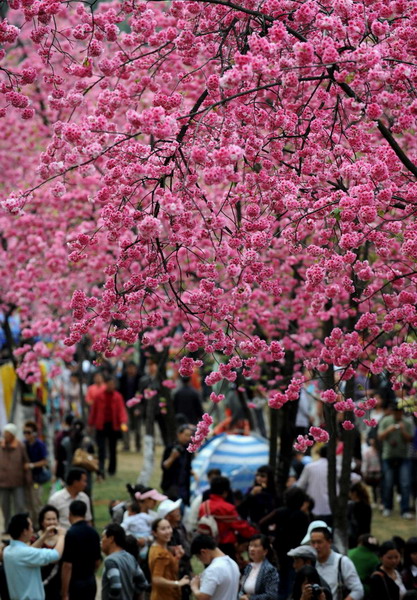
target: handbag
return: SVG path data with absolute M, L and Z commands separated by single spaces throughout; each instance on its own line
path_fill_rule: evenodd
M 43 466 L 40 472 L 33 476 L 33 479 L 35 483 L 42 484 L 49 482 L 52 476 L 52 475 L 51 471 L 48 466 Z
M 208 499 L 202 505 L 204 509 L 204 514 L 198 519 L 197 524 L 197 533 L 202 534 L 207 534 L 217 541 L 218 535 L 219 534 L 217 522 L 215 517 L 211 513 Z
M 85 450 L 81 448 L 78 448 L 73 455 L 72 464 L 74 466 L 83 468 L 90 472 L 95 472 L 99 471 L 99 464 L 97 459 L 93 455 L 89 453 Z
M 337 592 L 337 596 L 335 600 L 343 600 L 349 595 L 350 591 L 346 586 L 344 583 L 342 568 L 342 562 L 343 556 L 341 556 L 338 563 L 338 569 Z

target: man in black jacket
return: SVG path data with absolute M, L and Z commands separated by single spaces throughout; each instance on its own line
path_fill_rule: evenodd
M 190 377 L 182 377 L 181 379 L 183 384 L 182 387 L 175 392 L 173 400 L 173 405 L 177 419 L 180 416 L 185 419 L 186 423 L 195 425 L 200 421 L 203 414 L 203 409 L 201 403 L 200 397 L 196 390 L 189 385 L 190 381 Z
M 177 439 L 175 444 L 166 446 L 163 456 L 161 465 L 163 473 L 161 483 L 161 487 L 164 493 L 171 499 L 176 499 L 181 498 L 186 505 L 189 505 L 190 495 L 190 479 L 192 471 L 190 466 L 194 455 L 187 451 L 187 447 L 190 442 L 192 434 L 191 428 L 187 425 L 181 425 L 177 430 Z

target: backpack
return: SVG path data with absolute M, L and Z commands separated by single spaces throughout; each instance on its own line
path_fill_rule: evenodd
M 219 532 L 217 522 L 215 518 L 210 511 L 209 500 L 206 500 L 203 504 L 204 510 L 204 514 L 198 519 L 197 524 L 197 533 L 206 534 L 217 540 Z

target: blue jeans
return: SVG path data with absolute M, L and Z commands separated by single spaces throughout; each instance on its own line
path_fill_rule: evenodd
M 397 483 L 401 496 L 401 515 L 409 511 L 409 500 L 411 484 L 411 479 L 410 460 L 407 458 L 382 459 L 383 479 L 383 499 L 385 509 L 392 510 L 393 506 L 393 496 L 394 484 Z

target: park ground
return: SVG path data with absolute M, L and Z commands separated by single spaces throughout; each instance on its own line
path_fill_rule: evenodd
M 121 451 L 118 455 L 118 470 L 116 475 L 106 478 L 103 482 L 95 484 L 93 493 L 94 499 L 95 522 L 99 532 L 109 520 L 108 504 L 111 499 L 118 499 L 122 500 L 127 499 L 126 483 L 134 484 L 142 467 L 142 456 L 135 452 L 125 452 Z M 417 535 L 416 520 L 408 521 L 401 518 L 398 507 L 396 506 L 391 517 L 387 518 L 382 517 L 381 513 L 377 508 L 373 508 L 372 532 L 380 542 L 384 541 L 396 535 L 406 538 Z M 162 447 L 157 445 L 154 470 L 151 481 L 152 486 L 160 489 L 161 474 L 160 463 Z

